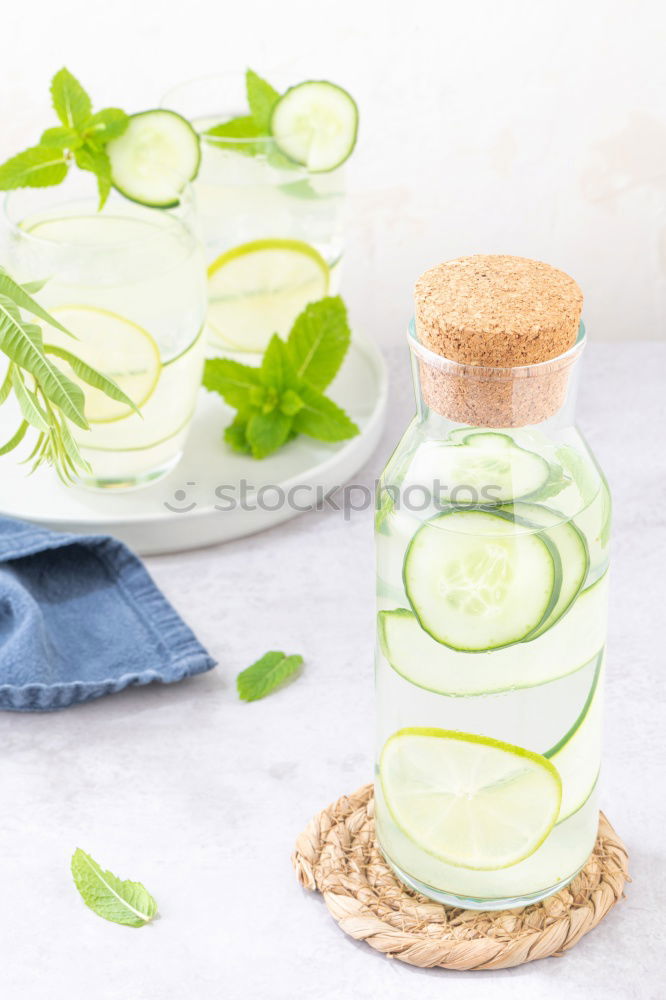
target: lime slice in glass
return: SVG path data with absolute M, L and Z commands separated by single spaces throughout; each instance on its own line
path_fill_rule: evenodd
M 51 314 L 79 339 L 74 340 L 52 326 L 44 330 L 45 342 L 64 348 L 113 380 L 135 404 L 140 410 L 152 395 L 160 377 L 161 363 L 158 346 L 150 334 L 141 327 L 118 315 L 105 310 L 83 305 L 69 305 L 51 309 Z M 69 378 L 83 388 L 85 396 L 85 415 L 90 423 L 103 423 L 120 420 L 135 412 L 124 403 L 112 399 L 100 390 L 90 386 L 79 378 L 66 361 L 53 359 Z
M 421 849 L 451 865 L 478 870 L 498 870 L 516 864 L 533 854 L 546 838 L 557 820 L 562 796 L 561 780 L 555 767 L 542 756 L 513 745 L 476 735 L 432 728 L 411 728 L 398 731 L 385 743 L 380 762 L 381 785 L 388 808 L 398 828 Z
M 240 245 L 220 255 L 208 268 L 209 296 L 208 323 L 215 337 L 238 350 L 263 351 L 274 333 L 287 336 L 296 318 L 308 303 L 318 300 L 328 294 L 330 273 L 327 264 L 315 248 L 304 242 L 288 239 L 264 239 Z

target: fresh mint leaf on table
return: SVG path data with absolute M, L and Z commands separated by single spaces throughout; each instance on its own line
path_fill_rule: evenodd
M 91 99 L 79 81 L 64 67 L 53 78 L 51 84 L 52 105 L 61 124 L 44 130 L 38 144 L 11 158 L 0 166 L 0 191 L 24 187 L 37 187 L 54 186 L 63 182 L 73 162 L 81 169 L 94 173 L 97 180 L 100 210 L 105 203 L 111 188 L 111 167 L 105 147 L 107 143 L 124 132 L 129 122 L 128 116 L 118 108 L 107 108 L 93 114 Z
M 89 855 L 77 848 L 72 858 L 71 869 L 75 884 L 85 904 L 98 915 L 112 922 L 133 927 L 140 927 L 151 921 L 157 914 L 157 902 L 141 883 L 119 879 L 109 871 L 103 871 L 100 865 Z
M 236 451 L 262 459 L 275 452 L 294 436 L 304 434 L 318 440 L 337 442 L 359 435 L 359 428 L 342 409 L 322 392 L 331 382 L 339 370 L 349 347 L 351 337 L 345 305 L 340 297 L 327 297 L 306 307 L 296 320 L 286 342 L 274 334 L 258 368 L 227 359 L 213 359 L 206 362 L 203 381 L 204 388 L 219 394 L 238 413 L 224 432 L 224 440 Z
M 237 688 L 239 696 L 242 700 L 251 701 L 261 699 L 273 691 L 296 672 L 303 662 L 303 657 L 297 654 L 287 656 L 282 652 L 271 650 L 237 676 Z
M 31 296 L 41 289 L 43 282 L 18 283 L 0 266 L 0 362 L 3 354 L 7 359 L 6 368 L 0 378 L 0 407 L 13 393 L 21 413 L 20 426 L 9 439 L 0 445 L 0 455 L 7 454 L 20 445 L 30 428 L 37 432 L 36 442 L 26 461 L 32 462 L 32 471 L 44 462 L 53 465 L 63 482 L 70 483 L 79 470 L 89 470 L 88 464 L 82 456 L 69 428 L 69 421 L 85 430 L 89 427 L 84 411 L 85 398 L 83 389 L 52 361 L 50 355 L 63 361 L 80 381 L 135 409 L 133 402 L 113 381 L 80 359 L 75 353 L 76 339 Z M 45 343 L 41 326 L 24 318 L 22 311 L 71 336 L 73 351 Z

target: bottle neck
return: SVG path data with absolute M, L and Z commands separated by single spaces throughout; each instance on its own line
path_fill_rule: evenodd
M 501 368 L 459 363 L 433 353 L 418 342 L 411 324 L 409 336 L 418 420 L 428 426 L 428 436 L 445 439 L 453 427 L 466 426 L 500 429 L 538 426 L 543 430 L 554 430 L 574 424 L 580 361 L 585 344 L 585 332 L 582 322 L 576 344 L 565 354 L 541 363 L 510 368 Z

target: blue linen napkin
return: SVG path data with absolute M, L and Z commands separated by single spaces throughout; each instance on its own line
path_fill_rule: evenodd
M 54 532 L 20 520 L 0 516 L 0 710 L 41 711 L 57 709 L 121 690 L 129 685 L 142 685 L 155 681 L 170 683 L 213 668 L 216 664 L 156 586 L 138 558 L 119 540 L 99 535 L 84 536 Z

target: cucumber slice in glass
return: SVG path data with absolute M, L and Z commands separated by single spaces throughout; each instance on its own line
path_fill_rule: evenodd
M 403 572 L 405 589 L 410 604 L 423 629 L 439 642 L 458 650 L 471 651 L 489 650 L 520 642 L 542 624 L 558 600 L 561 582 L 561 566 L 558 552 L 547 536 L 521 527 L 511 519 L 478 509 L 455 509 L 441 514 L 424 523 L 414 536 L 406 553 Z
M 382 752 L 379 767 L 382 790 L 388 808 L 398 828 L 421 849 L 451 865 L 477 870 L 498 870 L 518 863 L 533 854 L 552 830 L 560 811 L 562 788 L 558 771 L 545 757 L 517 746 L 474 734 L 427 728 L 408 728 L 394 733 L 387 741 Z
M 516 502 L 501 510 L 517 518 L 521 523 L 530 524 L 543 529 L 543 534 L 547 535 L 558 550 L 562 566 L 562 580 L 558 598 L 550 613 L 536 630 L 526 637 L 524 641 L 531 641 L 552 627 L 567 611 L 580 592 L 587 576 L 590 562 L 588 548 L 584 536 L 572 521 L 567 521 L 564 516 L 544 506 L 526 502 Z
M 279 149 L 291 160 L 304 166 L 311 172 L 327 172 L 333 170 L 346 161 L 353 151 L 356 142 L 359 118 L 357 105 L 345 89 L 326 81 L 307 81 L 289 89 L 274 105 L 271 116 L 270 130 Z
M 435 641 L 422 629 L 415 615 L 406 609 L 379 612 L 379 639 L 381 651 L 391 667 L 408 682 L 426 690 L 439 694 L 457 697 L 477 696 L 521 689 L 548 683 L 583 669 L 597 656 L 605 641 L 605 632 L 608 573 L 580 594 L 568 612 L 544 634 L 528 643 L 523 643 L 496 650 L 490 657 L 481 653 L 468 655 L 462 670 L 459 653 Z
M 106 148 L 111 162 L 112 185 L 125 197 L 145 206 L 165 208 L 177 206 L 184 185 L 195 178 L 198 172 L 201 157 L 199 136 L 189 122 L 176 112 L 160 109 L 146 111 L 130 116 L 129 125 L 123 134 L 109 143 Z

